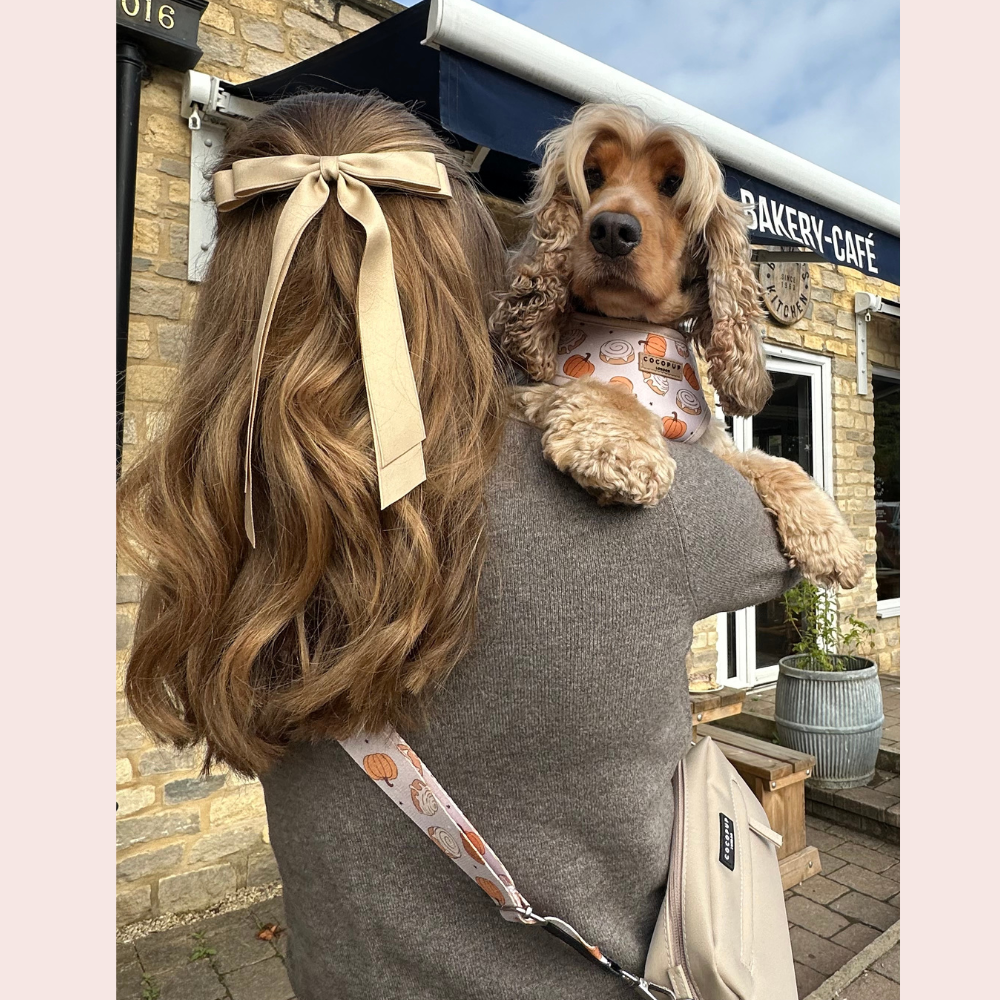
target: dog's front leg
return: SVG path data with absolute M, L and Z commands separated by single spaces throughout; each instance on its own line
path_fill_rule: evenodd
M 787 555 L 807 579 L 823 586 L 839 585 L 847 590 L 856 586 L 864 572 L 864 551 L 833 499 L 797 463 L 769 455 L 757 449 L 740 452 L 719 421 L 715 421 L 700 442 L 747 479 L 753 486 L 764 505 L 775 517 L 777 530 Z
M 537 385 L 512 390 L 515 409 L 522 419 L 541 430 L 543 453 L 555 466 L 596 497 L 600 505 L 619 504 L 654 506 L 665 495 L 674 480 L 675 463 L 668 451 L 659 420 L 639 403 L 633 394 L 621 387 L 583 378 L 561 386 Z

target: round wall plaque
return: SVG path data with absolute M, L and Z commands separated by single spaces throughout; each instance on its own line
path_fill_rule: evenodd
M 809 265 L 789 262 L 760 262 L 759 276 L 764 304 L 767 310 L 776 321 L 784 325 L 793 324 L 804 316 L 810 297 Z

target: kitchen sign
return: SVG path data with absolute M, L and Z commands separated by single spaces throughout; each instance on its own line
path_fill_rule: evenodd
M 728 194 L 741 203 L 747 218 L 752 244 L 800 246 L 818 253 L 830 262 L 851 267 L 867 275 L 898 285 L 900 280 L 899 238 L 727 166 L 725 170 L 725 187 Z

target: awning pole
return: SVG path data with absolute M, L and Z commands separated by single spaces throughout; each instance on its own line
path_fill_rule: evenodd
M 123 438 L 125 383 L 128 347 L 128 332 L 135 196 L 135 178 L 137 158 L 140 90 L 145 63 L 139 48 L 131 42 L 119 41 L 117 47 L 117 157 L 116 180 L 116 275 L 117 282 L 116 387 L 117 465 L 120 474 Z

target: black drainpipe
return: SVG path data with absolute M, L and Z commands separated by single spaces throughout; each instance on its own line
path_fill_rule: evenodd
M 116 172 L 116 270 L 117 287 L 116 310 L 116 372 L 117 466 L 120 472 L 123 440 L 125 385 L 127 361 L 129 312 L 136 174 L 141 79 L 147 66 L 139 47 L 132 42 L 119 41 L 117 45 L 117 149 Z

